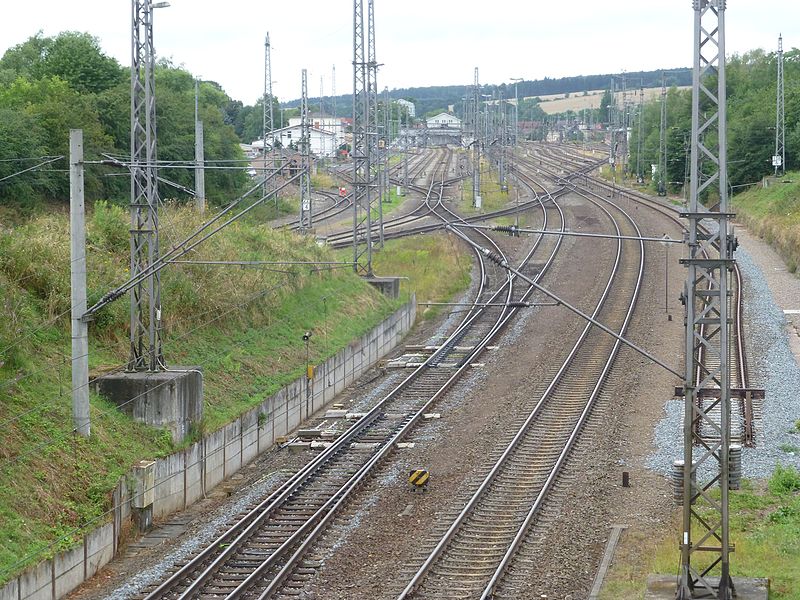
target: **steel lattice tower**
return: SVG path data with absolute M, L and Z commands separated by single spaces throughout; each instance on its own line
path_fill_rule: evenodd
M 310 230 L 313 224 L 312 219 L 311 197 L 310 186 L 310 135 L 308 103 L 307 69 L 302 69 L 301 96 L 300 114 L 301 120 L 301 135 L 300 144 L 301 162 L 300 181 L 299 183 L 301 195 L 300 202 L 300 230 Z
M 657 189 L 659 195 L 666 195 L 666 171 L 667 149 L 666 138 L 667 110 L 667 99 L 666 76 L 662 72 L 662 79 L 660 125 L 659 150 L 658 179 Z
M 273 187 L 269 178 L 270 173 L 267 172 L 267 146 L 268 134 L 274 130 L 273 107 L 272 81 L 271 68 L 271 47 L 269 33 L 267 33 L 265 39 L 265 64 L 264 87 L 263 110 L 263 146 L 264 168 L 264 181 L 262 193 L 265 197 L 270 193 Z
M 153 9 L 161 7 L 166 3 L 153 4 L 150 0 L 132 0 L 131 123 L 131 200 L 130 277 L 134 280 L 141 278 L 131 290 L 130 331 L 130 358 L 127 367 L 128 371 L 159 370 L 164 367 L 161 333 L 160 275 L 150 271 L 159 258 L 158 196 L 156 163 L 157 153 L 154 69 L 155 57 L 153 38 Z
M 785 175 L 785 126 L 784 83 L 784 61 L 782 35 L 779 34 L 777 60 L 777 97 L 776 132 L 775 153 L 773 157 L 773 165 L 775 168 L 775 176 L 781 175 Z
M 357 274 L 372 276 L 372 241 L 371 236 L 373 199 L 371 163 L 371 127 L 373 119 L 370 109 L 370 77 L 371 71 L 367 53 L 367 35 L 365 31 L 364 0 L 354 0 L 353 55 L 354 80 L 353 95 L 353 138 L 351 155 L 353 160 L 353 228 L 354 269 Z
M 684 215 L 688 220 L 688 258 L 682 260 L 688 270 L 683 299 L 686 307 L 684 409 L 683 525 L 680 578 L 676 597 L 680 600 L 703 597 L 729 600 L 733 595 L 729 558 L 730 549 L 729 536 L 730 349 L 729 270 L 733 268 L 735 243 L 729 227 L 727 170 L 725 40 L 725 0 L 693 0 L 694 20 L 694 45 L 690 185 L 689 209 Z M 700 202 L 706 191 L 719 196 L 718 210 L 708 211 Z M 702 429 L 718 434 L 719 440 L 701 435 Z M 719 413 L 719 424 L 710 415 L 716 408 Z M 715 222 L 705 228 L 700 225 L 703 220 Z M 714 488 L 719 488 L 719 497 L 715 497 Z M 702 159 L 705 170 L 700 169 Z

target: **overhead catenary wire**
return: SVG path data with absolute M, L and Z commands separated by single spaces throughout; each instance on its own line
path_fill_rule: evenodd
M 14 173 L 10 175 L 0 178 L 0 183 L 23 174 L 29 172 L 33 171 L 41 167 L 55 162 L 64 158 L 63 156 L 58 156 L 43 161 L 38 164 L 32 166 Z
M 269 195 L 261 198 L 229 219 L 209 233 L 202 235 L 204 231 L 220 220 L 248 195 L 262 186 L 259 183 L 213 218 L 205 223 L 182 242 L 178 244 L 171 250 L 160 257 L 139 274 L 131 278 L 107 294 L 87 310 L 86 316 L 90 316 L 125 293 L 138 284 L 160 271 L 174 260 L 186 254 L 215 234 L 248 213 L 267 199 Z M 272 192 L 276 193 L 300 177 L 298 173 Z M 199 240 L 191 241 L 201 235 Z

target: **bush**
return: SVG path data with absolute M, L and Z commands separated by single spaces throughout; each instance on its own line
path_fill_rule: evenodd
M 779 464 L 776 468 L 772 476 L 769 481 L 768 486 L 769 491 L 774 494 L 779 495 L 791 493 L 800 490 L 800 472 L 795 468 L 791 466 L 785 467 Z
M 129 252 L 130 237 L 129 228 L 129 217 L 127 213 L 121 206 L 102 201 L 97 201 L 94 206 L 94 212 L 89 222 L 87 242 L 98 249 L 123 255 Z

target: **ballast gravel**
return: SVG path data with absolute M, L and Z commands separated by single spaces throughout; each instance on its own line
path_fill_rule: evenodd
M 741 244 L 735 255 L 744 279 L 746 348 L 750 370 L 750 386 L 764 388 L 766 395 L 760 411 L 761 418 L 756 420 L 756 448 L 743 448 L 742 466 L 743 477 L 753 479 L 768 479 L 778 464 L 800 468 L 800 433 L 795 426 L 800 416 L 800 367 L 790 345 L 790 336 L 798 335 L 779 305 L 788 306 L 800 302 L 800 280 L 786 272 L 785 266 L 771 249 L 742 230 L 736 230 Z M 654 445 L 658 448 L 646 461 L 650 468 L 667 475 L 674 460 L 682 457 L 682 434 L 683 400 L 668 400 L 665 405 L 665 415 L 654 428 Z

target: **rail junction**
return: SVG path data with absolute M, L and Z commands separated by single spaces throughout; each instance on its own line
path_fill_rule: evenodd
M 136 596 L 148 600 L 163 598 L 515 598 L 567 589 L 586 592 L 599 562 L 598 531 L 593 544 L 574 552 L 568 542 L 559 554 L 588 562 L 581 577 L 570 568 L 546 583 L 548 549 L 559 526 L 556 515 L 572 503 L 570 486 L 586 474 L 587 452 L 616 446 L 613 437 L 602 435 L 603 423 L 620 419 L 614 413 L 617 397 L 643 386 L 627 365 L 635 365 L 661 382 L 661 391 L 673 387 L 682 364 L 671 345 L 679 340 L 680 326 L 672 318 L 680 286 L 655 274 L 666 245 L 647 243 L 665 235 L 682 242 L 685 234 L 677 206 L 609 183 L 595 175 L 600 149 L 520 143 L 514 177 L 522 198 L 497 210 L 463 213 L 453 200 L 464 178 L 455 174 L 461 153 L 450 148 L 429 149 L 416 156 L 409 197 L 394 217 L 385 219 L 383 240 L 441 231 L 474 250 L 474 284 L 439 332 L 394 359 L 370 406 L 343 418 L 316 414 L 297 436 L 315 438 L 324 431 L 328 441 L 307 446 L 307 463 L 260 501 L 238 515 L 216 539 Z M 430 461 L 439 443 L 431 430 L 448 411 L 467 422 L 449 425 L 473 431 L 482 425 L 475 415 L 487 411 L 495 423 L 488 438 L 474 444 L 486 452 L 468 469 L 462 464 L 453 483 L 433 465 L 409 462 L 408 454 L 418 451 Z M 514 361 L 515 346 L 533 345 L 518 356 L 538 359 L 512 387 L 524 386 L 525 394 L 513 393 L 513 408 L 502 399 L 502 386 L 491 390 L 496 407 L 463 406 L 454 411 L 453 402 L 468 404 L 477 373 L 508 368 L 492 358 L 496 353 Z M 359 537 L 375 532 L 375 553 L 405 526 L 415 531 L 396 544 L 404 550 L 385 553 L 350 574 L 337 593 L 330 584 L 342 563 L 353 569 L 363 557 L 347 523 L 362 519 Z M 322 196 L 316 218 L 341 229 L 324 237 L 334 248 L 352 245 L 352 233 L 342 221 L 352 209 L 352 199 Z M 759 395 L 743 394 L 734 417 L 734 435 L 741 444 L 754 444 Z M 734 330 L 739 347 L 730 364 L 738 389 L 748 390 L 746 356 L 737 308 Z M 430 492 L 410 496 L 402 472 L 422 466 L 430 469 Z M 406 506 L 393 515 L 380 512 L 386 481 L 392 481 L 394 503 Z M 669 334 L 641 336 L 654 317 Z M 409 525 L 420 510 L 419 529 Z M 653 301 L 666 293 L 664 308 Z M 452 456 L 454 449 L 440 448 L 444 456 Z

